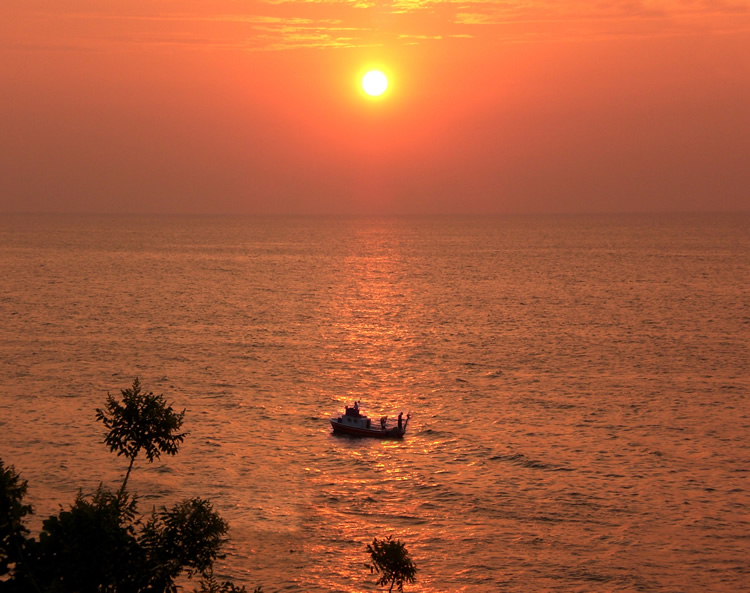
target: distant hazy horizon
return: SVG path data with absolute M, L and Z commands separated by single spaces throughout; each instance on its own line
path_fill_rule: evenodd
M 272 219 L 295 218 L 308 219 L 363 218 L 414 218 L 437 219 L 454 217 L 459 218 L 473 218 L 486 216 L 490 218 L 577 217 L 642 217 L 713 215 L 746 215 L 750 213 L 750 208 L 729 209 L 663 210 L 655 209 L 651 210 L 613 211 L 525 211 L 489 212 L 467 211 L 437 212 L 379 211 L 295 212 L 274 211 L 252 212 L 212 212 L 190 211 L 98 211 L 50 210 L 46 211 L 18 210 L 0 211 L 0 216 L 11 217 L 92 217 L 132 218 L 136 217 L 173 218 L 267 218 Z

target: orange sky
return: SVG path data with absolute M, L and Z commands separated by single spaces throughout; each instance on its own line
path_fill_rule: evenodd
M 247 213 L 494 213 L 749 210 L 750 185 L 750 0 L 397 1 L 339 0 L 3 0 L 0 13 L 0 212 Z M 385 99 L 370 101 L 357 89 L 357 79 L 369 65 L 380 65 L 390 74 L 391 86 Z

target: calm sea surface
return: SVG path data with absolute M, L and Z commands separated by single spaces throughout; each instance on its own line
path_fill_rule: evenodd
M 419 568 L 418 583 L 406 589 L 425 592 L 509 592 L 574 591 L 735 592 L 750 590 L 750 215 L 439 219 L 109 218 L 7 216 L 0 218 L 0 456 L 26 477 L 37 522 L 102 481 L 115 487 L 127 464 L 105 449 L 93 409 L 138 377 L 145 386 L 185 409 L 188 438 L 178 456 L 138 465 L 130 481 L 146 509 L 191 496 L 208 496 L 231 526 L 232 542 L 220 573 L 250 587 L 261 584 L 267 592 L 374 592 L 364 547 L 374 538 L 393 534 L 405 542 Z M 413 416 L 404 442 L 381 442 L 332 436 L 328 419 L 356 398 L 374 418 L 411 410 Z

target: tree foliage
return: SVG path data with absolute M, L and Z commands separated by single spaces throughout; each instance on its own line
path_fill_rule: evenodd
M 161 396 L 142 393 L 137 378 L 131 388 L 122 391 L 122 403 L 108 395 L 106 410 L 97 410 L 97 419 L 103 421 L 109 432 L 105 441 L 112 451 L 128 456 L 131 462 L 123 484 L 116 493 L 101 485 L 90 495 L 78 494 L 73 504 L 45 520 L 38 539 L 28 537 L 21 521 L 32 509 L 22 503 L 27 487 L 11 467 L 6 470 L 0 459 L 0 589 L 14 593 L 177 593 L 177 582 L 196 578 L 200 593 L 246 593 L 245 587 L 238 587 L 229 581 L 218 582 L 213 576 L 213 566 L 227 540 L 228 525 L 205 499 L 194 498 L 181 501 L 170 508 L 154 509 L 147 519 L 139 514 L 137 496 L 128 493 L 124 487 L 136 456 L 142 449 L 150 462 L 162 453 L 175 454 L 186 433 L 179 433 L 185 411 L 177 415 Z M 262 593 L 259 587 L 253 593 Z
M 22 556 L 28 531 L 23 524 L 24 517 L 32 512 L 31 506 L 22 503 L 27 490 L 27 482 L 21 479 L 13 466 L 6 467 L 0 458 L 0 578 L 9 573 L 11 568 Z
M 379 573 L 380 577 L 377 583 L 380 586 L 390 585 L 389 592 L 393 590 L 394 584 L 402 593 L 404 582 L 415 583 L 417 569 L 403 543 L 389 536 L 383 539 L 374 538 L 372 544 L 368 544 L 366 548 L 371 557 L 371 563 L 367 564 L 371 573 Z
M 26 557 L 17 566 L 15 582 L 21 590 L 36 590 L 53 592 L 82 591 L 136 591 L 141 590 L 147 575 L 141 569 L 144 565 L 144 556 L 136 538 L 137 500 L 126 494 L 116 495 L 100 485 L 92 495 L 84 496 L 80 491 L 70 509 L 63 510 L 45 520 L 38 541 L 31 540 L 26 549 Z
M 152 462 L 163 453 L 175 456 L 187 433 L 179 433 L 184 418 L 185 410 L 177 414 L 161 395 L 155 395 L 150 392 L 144 393 L 136 376 L 130 388 L 121 390 L 122 402 L 108 393 L 105 409 L 96 408 L 96 419 L 102 422 L 108 431 L 104 439 L 105 444 L 119 456 L 124 455 L 131 460 L 123 482 L 122 489 L 124 491 L 136 457 L 143 450 L 148 461 Z
M 225 542 L 228 525 L 213 509 L 209 501 L 198 498 L 193 498 L 177 504 L 171 509 L 164 508 L 159 512 L 154 511 L 144 527 L 142 535 L 142 543 L 148 554 L 156 578 L 167 587 L 183 572 L 190 578 L 196 574 L 207 576 L 211 574 L 213 564 L 219 554 L 220 549 Z

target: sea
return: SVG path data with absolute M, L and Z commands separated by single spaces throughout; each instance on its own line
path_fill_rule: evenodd
M 217 565 L 217 576 L 267 592 L 354 593 L 379 591 L 367 567 L 367 544 L 390 535 L 403 543 L 417 567 L 417 581 L 403 590 L 430 593 L 646 591 L 668 593 L 750 592 L 750 213 L 403 218 L 0 215 L 0 458 L 27 479 L 33 535 L 45 518 L 102 484 L 116 489 L 125 474 L 126 460 L 108 451 L 94 410 L 137 379 L 184 413 L 187 437 L 177 456 L 137 461 L 128 486 L 139 494 L 142 513 L 195 496 L 209 499 L 230 526 L 226 555 Z M 328 420 L 356 401 L 371 418 L 412 414 L 403 441 L 382 441 L 333 435 Z

